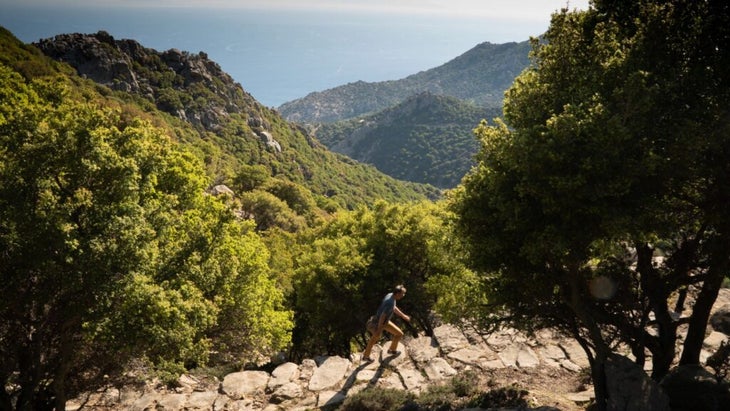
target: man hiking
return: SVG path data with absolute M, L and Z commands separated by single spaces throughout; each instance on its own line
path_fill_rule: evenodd
M 399 342 L 403 335 L 403 331 L 390 320 L 394 313 L 406 321 L 410 322 L 410 317 L 396 307 L 396 301 L 402 299 L 406 293 L 406 288 L 402 285 L 397 285 L 392 292 L 387 294 L 382 301 L 375 315 L 368 322 L 367 327 L 368 331 L 372 334 L 362 355 L 362 360 L 368 362 L 374 361 L 369 356 L 374 345 L 380 338 L 384 329 L 393 336 L 388 353 L 389 355 L 398 356 L 400 353 L 397 349 Z

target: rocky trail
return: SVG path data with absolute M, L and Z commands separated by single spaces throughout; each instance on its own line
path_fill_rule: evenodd
M 342 403 L 346 398 L 370 386 L 398 389 L 417 393 L 469 370 L 500 387 L 515 387 L 529 391 L 528 400 L 542 410 L 576 411 L 584 409 L 593 397 L 593 387 L 586 383 L 589 365 L 585 354 L 576 342 L 545 330 L 530 339 L 515 330 L 505 329 L 485 337 L 461 330 L 453 325 L 445 324 L 436 328 L 432 337 L 405 338 L 399 347 L 401 355 L 389 356 L 382 345 L 376 345 L 373 351 L 374 362 L 362 362 L 358 353 L 349 358 L 334 356 L 306 359 L 300 364 L 289 362 L 280 364 L 272 371 L 243 371 L 230 373 L 221 380 L 182 375 L 178 381 L 179 387 L 172 389 L 150 382 L 143 387 L 108 387 L 68 402 L 67 410 L 258 410 L 267 411 L 324 409 Z M 708 326 L 703 355 L 704 360 L 729 336 Z M 730 290 L 724 288 L 715 305 L 716 309 L 730 312 Z

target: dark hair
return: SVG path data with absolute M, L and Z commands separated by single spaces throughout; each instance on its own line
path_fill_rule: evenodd
M 398 294 L 407 292 L 406 291 L 406 289 L 404 285 L 397 285 L 394 289 L 394 293 L 398 293 Z

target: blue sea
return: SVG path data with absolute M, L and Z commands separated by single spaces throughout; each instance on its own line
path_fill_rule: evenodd
M 118 39 L 134 39 L 144 46 L 162 51 L 174 48 L 193 53 L 204 51 L 263 105 L 274 107 L 316 91 L 320 91 L 359 80 L 370 81 L 396 80 L 443 64 L 483 42 L 501 43 L 527 40 L 530 35 L 540 35 L 516 24 L 472 18 L 448 19 L 424 15 L 408 16 L 326 11 L 296 12 L 264 10 L 180 8 L 93 8 L 51 7 L 36 8 L 19 5 L 0 7 L 0 24 L 26 43 L 64 33 L 94 33 L 103 29 Z

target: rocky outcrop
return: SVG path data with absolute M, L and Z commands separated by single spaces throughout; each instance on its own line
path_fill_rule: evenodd
M 56 60 L 64 62 L 75 68 L 80 75 L 111 89 L 132 93 L 149 100 L 161 110 L 209 131 L 218 131 L 230 114 L 241 112 L 245 107 L 256 106 L 255 100 L 242 89 L 237 83 L 203 52 L 195 54 L 174 49 L 161 52 L 144 47 L 134 40 L 116 40 L 109 33 L 101 31 L 95 34 L 62 34 L 33 44 L 45 54 Z

